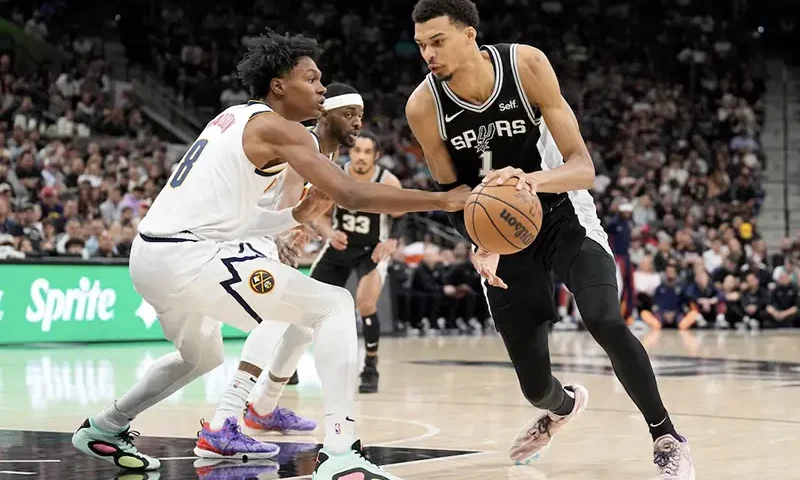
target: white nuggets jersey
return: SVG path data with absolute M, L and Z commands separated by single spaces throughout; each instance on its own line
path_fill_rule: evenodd
M 258 203 L 270 185 L 277 180 L 277 176 L 287 165 L 283 164 L 264 170 L 257 169 L 245 155 L 242 143 L 243 132 L 248 122 L 257 115 L 273 111 L 263 102 L 251 101 L 246 104 L 233 106 L 225 110 L 209 123 L 187 152 L 139 225 L 139 233 L 156 237 L 172 236 L 181 233 L 189 232 L 202 239 L 221 241 L 235 240 L 245 236 L 256 214 Z

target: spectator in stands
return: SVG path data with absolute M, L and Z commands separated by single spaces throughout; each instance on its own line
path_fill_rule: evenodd
M 446 321 L 442 314 L 442 297 L 444 288 L 442 272 L 439 267 L 440 249 L 433 245 L 426 247 L 423 259 L 416 268 L 412 276 L 410 305 L 415 309 L 414 316 L 415 320 L 414 325 L 424 333 L 429 332 L 434 321 L 439 330 L 444 330 L 446 326 Z
M 642 315 L 642 319 L 654 330 L 659 330 L 662 328 L 679 328 L 684 329 L 689 327 L 686 323 L 681 327 L 681 323 L 684 319 L 684 307 L 678 269 L 675 264 L 671 264 L 666 267 L 664 282 L 655 289 L 653 300 L 653 315 Z
M 698 263 L 698 268 L 695 268 L 695 280 L 689 284 L 684 293 L 684 302 L 688 304 L 688 312 L 679 326 L 688 329 L 695 325 L 702 328 L 710 324 L 715 324 L 719 313 L 720 293 L 717 289 L 711 282 L 709 276 L 702 265 Z
M 453 251 L 454 260 L 447 270 L 443 279 L 444 287 L 443 291 L 447 312 L 446 318 L 449 324 L 454 324 L 459 331 L 466 332 L 471 328 L 475 331 L 482 331 L 482 327 L 476 315 L 476 308 L 478 292 L 474 290 L 472 286 L 473 274 L 475 270 L 469 258 L 469 247 L 463 242 L 456 245 Z
M 13 237 L 17 237 L 22 235 L 22 227 L 15 221 L 11 217 L 11 206 L 7 200 L 0 198 L 0 234 L 9 235 Z
M 746 276 L 739 303 L 741 311 L 741 316 L 730 323 L 733 327 L 738 321 L 742 319 L 741 328 L 746 328 L 757 329 L 764 325 L 767 319 L 766 310 L 769 298 L 769 292 L 765 285 L 760 282 L 757 273 L 750 271 Z
M 792 284 L 790 274 L 784 270 L 779 274 L 775 288 L 771 292 L 768 306 L 766 308 L 767 317 L 765 323 L 765 327 L 782 328 L 796 326 L 800 326 L 800 314 L 798 308 L 799 303 L 798 290 L 797 286 Z

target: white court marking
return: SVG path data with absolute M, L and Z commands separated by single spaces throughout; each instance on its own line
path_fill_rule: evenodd
M 420 435 L 381 443 L 379 444 L 371 444 L 367 445 L 382 446 L 391 446 L 403 443 L 414 442 L 433 437 L 440 433 L 440 429 L 435 425 L 419 421 L 413 420 L 376 416 L 362 415 L 359 418 L 365 418 L 392 422 L 409 424 L 424 428 L 426 432 Z M 423 447 L 414 447 L 417 448 L 425 448 Z
M 19 475 L 35 475 L 38 473 L 36 472 L 30 472 L 16 471 L 4 470 L 0 470 L 0 474 Z

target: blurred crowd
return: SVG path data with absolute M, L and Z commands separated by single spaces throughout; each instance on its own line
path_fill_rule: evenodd
M 652 326 L 773 326 L 797 322 L 785 298 L 795 298 L 800 256 L 800 240 L 787 240 L 781 252 L 767 252 L 754 221 L 765 198 L 761 184 L 766 160 L 759 146 L 766 73 L 757 35 L 735 19 L 729 5 L 678 0 L 606 2 L 602 8 L 576 0 L 549 0 L 532 9 L 525 1 L 481 2 L 481 43 L 527 42 L 544 50 L 558 73 L 564 95 L 575 110 L 598 172 L 593 195 L 618 260 L 626 318 Z M 40 6 L 18 1 L 11 19 L 29 34 L 58 47 L 70 58 L 58 72 L 45 67 L 34 73 L 20 71 L 10 51 L 0 53 L 0 258 L 71 256 L 90 258 L 126 257 L 138 223 L 170 174 L 175 161 L 129 96 L 113 88 L 105 63 L 104 34 L 58 21 L 70 12 L 58 1 Z M 379 162 L 394 172 L 406 187 L 430 188 L 432 181 L 420 149 L 407 126 L 403 112 L 406 98 L 426 73 L 413 40 L 409 17 L 413 2 L 375 2 L 359 11 L 338 0 L 318 2 L 233 2 L 208 9 L 185 8 L 176 3 L 133 2 L 141 17 L 127 10 L 118 27 L 147 33 L 127 42 L 130 57 L 153 69 L 183 104 L 218 110 L 250 98 L 235 78 L 235 64 L 254 36 L 267 27 L 280 31 L 300 32 L 320 38 L 325 51 L 320 63 L 326 81 L 344 81 L 357 87 L 366 99 L 366 126 L 380 134 L 385 151 Z M 419 331 L 441 328 L 481 330 L 489 316 L 464 245 L 431 244 L 421 232 L 403 243 L 393 264 L 401 323 Z M 554 294 L 567 325 L 580 318 L 562 287 Z M 759 306 L 755 314 L 747 301 L 754 277 L 758 280 Z

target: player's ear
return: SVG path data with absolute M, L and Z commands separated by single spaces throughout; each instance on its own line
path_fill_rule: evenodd
M 283 80 L 279 78 L 273 78 L 270 82 L 270 90 L 277 95 L 282 96 L 285 94 L 285 89 Z
M 476 41 L 477 37 L 477 32 L 475 28 L 471 26 L 466 27 L 466 32 L 467 38 L 471 41 Z

